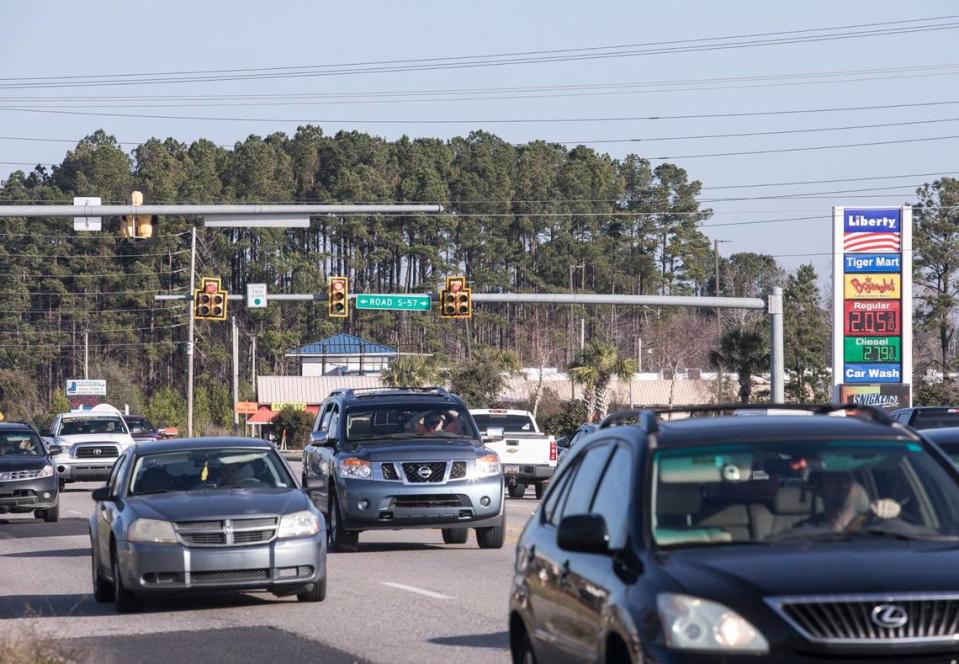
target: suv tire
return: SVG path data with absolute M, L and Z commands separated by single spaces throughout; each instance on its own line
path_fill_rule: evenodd
M 505 542 L 505 513 L 501 518 L 500 524 L 496 526 L 481 528 L 476 528 L 476 537 L 478 545 L 482 549 L 499 549 L 503 547 Z
M 521 483 L 517 483 L 509 486 L 509 494 L 511 498 L 515 498 L 519 499 L 525 497 L 526 488 L 526 484 Z
M 549 481 L 544 481 L 546 482 L 537 483 L 534 488 L 535 488 L 535 495 L 536 499 L 542 499 L 549 485 Z
M 467 542 L 468 538 L 468 528 L 444 528 L 442 531 L 443 541 L 447 544 L 463 544 Z
M 59 519 L 59 515 L 60 507 L 58 502 L 54 507 L 43 510 L 38 510 L 35 514 L 36 518 L 40 518 L 45 522 L 57 522 Z
M 342 528 L 342 523 L 337 499 L 335 491 L 331 485 L 329 497 L 329 511 L 327 520 L 328 528 L 328 548 L 330 552 L 344 552 L 353 551 L 357 548 L 359 533 L 354 531 L 347 531 Z
M 321 602 L 325 600 L 327 591 L 327 586 L 326 577 L 316 583 L 311 585 L 310 588 L 297 594 L 297 599 L 302 602 Z

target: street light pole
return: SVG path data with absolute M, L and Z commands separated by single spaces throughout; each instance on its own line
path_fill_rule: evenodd
M 194 329 L 195 325 L 194 308 L 191 304 L 195 287 L 196 228 L 192 225 L 191 230 L 190 282 L 189 295 L 191 299 L 189 310 L 188 337 L 187 349 L 188 361 L 187 410 L 187 437 L 193 437 L 194 391 Z
M 722 240 L 714 239 L 715 275 L 715 293 L 716 297 L 720 297 L 720 265 L 719 244 L 729 242 Z M 717 364 L 717 403 L 723 403 L 723 372 L 721 364 Z M 717 346 L 721 345 L 722 332 L 721 309 L 716 307 L 715 311 L 717 326 Z

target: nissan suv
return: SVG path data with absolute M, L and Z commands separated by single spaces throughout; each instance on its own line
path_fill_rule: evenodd
M 55 523 L 59 517 L 58 473 L 51 457 L 61 451 L 55 447 L 47 448 L 33 428 L 26 423 L 2 422 L 0 426 L 0 513 L 33 513 L 36 518 Z
M 818 416 L 695 417 L 661 422 L 652 411 L 632 411 L 610 416 L 596 431 L 571 450 L 517 544 L 508 630 L 514 662 L 697 662 L 895 662 L 899 664 L 954 661 L 959 640 L 959 577 L 955 575 L 959 530 L 959 474 L 948 458 L 922 435 L 874 408 L 853 405 L 804 407 Z M 821 416 L 844 410 L 846 417 Z
M 502 548 L 505 536 L 504 479 L 498 455 L 484 446 L 477 427 L 461 399 L 441 388 L 403 388 L 395 389 L 338 389 L 319 407 L 309 445 L 303 450 L 303 485 L 327 519 L 330 551 L 342 551 L 354 549 L 363 530 L 422 528 L 442 530 L 444 543 L 464 544 L 473 528 L 480 548 Z

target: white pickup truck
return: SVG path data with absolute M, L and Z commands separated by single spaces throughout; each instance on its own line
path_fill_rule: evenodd
M 67 482 L 107 480 L 119 455 L 135 443 L 119 411 L 109 404 L 100 404 L 89 410 L 79 410 L 67 412 L 55 416 L 49 428 L 40 433 L 48 443 L 60 446 L 63 453 L 53 458 L 58 470 L 61 491 Z
M 541 498 L 555 470 L 557 463 L 557 445 L 554 437 L 540 432 L 533 416 L 529 411 L 501 409 L 470 409 L 470 413 L 474 419 L 483 437 L 485 446 L 493 450 L 499 455 L 510 496 L 514 498 L 523 498 L 528 485 L 534 485 L 536 498 Z

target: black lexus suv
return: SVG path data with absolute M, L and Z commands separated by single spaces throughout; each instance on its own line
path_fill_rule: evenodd
M 441 530 L 445 544 L 464 544 L 472 528 L 480 548 L 502 548 L 505 538 L 504 483 L 503 471 L 497 453 L 485 447 L 475 423 L 461 399 L 442 388 L 418 388 L 336 389 L 320 407 L 309 444 L 303 451 L 303 485 L 319 509 L 327 515 L 329 550 L 339 552 L 355 549 L 361 532 L 370 530 L 419 528 Z
M 514 662 L 847 662 L 950 662 L 959 650 L 959 476 L 947 457 L 919 434 L 878 410 L 856 406 L 806 406 L 820 416 L 695 417 L 661 422 L 651 410 L 615 414 L 573 449 L 518 542 L 510 601 L 509 636 Z

